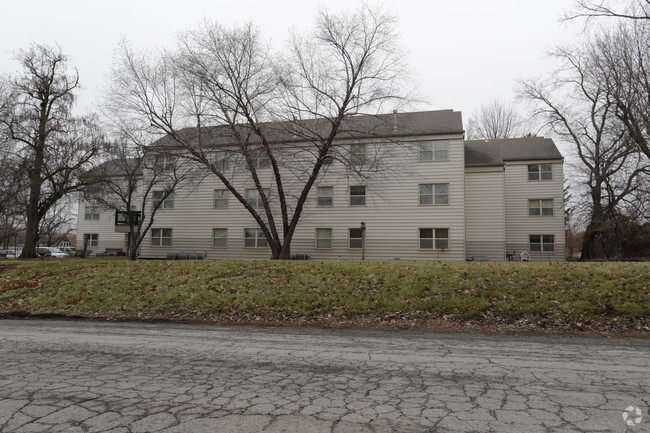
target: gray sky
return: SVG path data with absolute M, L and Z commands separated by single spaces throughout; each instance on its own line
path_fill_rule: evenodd
M 401 39 L 422 95 L 428 102 L 422 109 L 453 109 L 462 111 L 464 121 L 483 104 L 496 97 L 508 102 L 512 99 L 515 80 L 540 75 L 553 69 L 553 61 L 545 56 L 553 46 L 574 40 L 581 29 L 578 24 L 568 25 L 559 22 L 560 15 L 572 6 L 572 0 L 495 0 L 491 1 L 479 0 L 386 0 L 381 3 L 399 17 Z M 124 36 L 135 48 L 172 46 L 178 32 L 195 26 L 206 18 L 224 24 L 244 23 L 252 19 L 275 45 L 281 46 L 288 37 L 289 29 L 304 30 L 312 20 L 318 3 L 296 0 L 201 1 L 197 0 L 117 0 L 100 2 L 76 0 L 24 0 L 3 2 L 0 32 L 0 73 L 16 71 L 17 65 L 13 59 L 13 52 L 34 42 L 60 45 L 79 72 L 83 89 L 78 96 L 78 110 L 91 110 L 98 99 L 118 41 Z M 358 2 L 349 0 L 327 0 L 320 3 L 333 10 L 356 7 Z

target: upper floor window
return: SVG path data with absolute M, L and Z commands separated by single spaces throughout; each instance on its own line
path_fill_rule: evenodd
M 267 149 L 261 148 L 263 149 L 258 149 L 253 152 L 252 155 L 254 167 L 257 169 L 262 169 L 271 167 L 271 161 L 269 155 L 266 150 Z
M 350 147 L 350 163 L 353 165 L 362 165 L 366 163 L 366 144 L 352 144 Z
M 419 143 L 419 161 L 445 161 L 449 159 L 449 144 L 448 140 L 438 140 L 434 141 L 423 142 Z
M 439 184 L 419 184 L 419 203 L 422 205 L 429 205 L 433 204 L 440 205 L 448 204 L 449 198 L 449 194 L 448 190 L 450 184 L 443 183 Z
M 529 244 L 531 252 L 554 252 L 554 235 L 529 235 Z
M 535 199 L 531 200 L 528 200 L 529 216 L 553 216 L 554 214 L 553 199 Z
M 153 206 L 159 209 L 174 209 L 174 193 L 169 193 L 165 191 L 153 191 Z
M 171 171 L 174 166 L 176 161 L 176 157 L 172 155 L 164 154 L 159 154 L 161 155 L 156 155 L 154 163 L 154 170 L 158 172 L 165 171 Z
M 552 175 L 552 164 L 528 164 L 528 180 L 552 180 L 553 176 Z
M 364 206 L 366 203 L 366 186 L 350 186 L 350 206 Z
M 84 220 L 99 220 L 100 218 L 100 210 L 98 207 L 90 206 L 86 206 L 84 210 Z
M 264 201 L 257 188 L 251 188 L 245 190 L 245 196 L 246 200 L 251 207 L 256 208 L 260 208 L 264 207 Z M 264 194 L 268 200 L 271 189 L 265 188 L 263 190 Z
M 215 157 L 214 164 L 215 170 L 221 173 L 222 173 L 228 170 L 229 164 L 229 154 L 225 151 L 217 151 Z
M 151 231 L 151 246 L 172 246 L 172 228 L 152 228 Z
M 224 208 L 228 207 L 229 190 L 225 189 L 215 189 L 214 192 L 214 207 L 217 208 Z
M 322 186 L 317 188 L 317 206 L 333 206 L 333 187 L 329 186 Z

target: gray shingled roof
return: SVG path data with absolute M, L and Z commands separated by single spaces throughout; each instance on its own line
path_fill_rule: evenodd
M 540 160 L 554 160 L 563 159 L 562 155 L 557 148 L 552 139 L 540 137 L 525 137 L 521 138 L 500 139 L 488 140 L 473 140 L 465 141 L 465 166 L 482 166 L 503 165 L 505 161 Z
M 453 110 L 441 110 L 417 112 L 351 116 L 345 119 L 339 132 L 337 139 L 385 137 L 403 137 L 427 135 L 452 134 L 460 134 L 464 132 L 462 122 L 461 113 Z M 264 130 L 268 139 L 272 142 L 281 143 L 304 141 L 305 137 L 312 137 L 317 135 L 326 136 L 329 132 L 329 122 L 323 119 L 314 119 L 295 122 L 270 122 L 260 124 L 260 128 Z M 234 143 L 232 132 L 228 126 L 204 127 L 201 132 L 204 145 L 222 146 Z M 179 135 L 189 140 L 195 139 L 197 132 L 196 128 L 187 128 L 179 131 Z M 256 138 L 247 125 L 241 125 L 239 132 L 245 136 L 249 136 L 253 143 Z M 153 145 L 174 145 L 174 141 L 169 137 L 163 137 Z

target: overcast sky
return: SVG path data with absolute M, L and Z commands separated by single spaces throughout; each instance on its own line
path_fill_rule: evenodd
M 581 29 L 577 24 L 569 25 L 558 22 L 562 14 L 573 5 L 573 0 L 524 1 L 520 0 L 428 0 L 386 0 L 381 3 L 399 17 L 401 41 L 423 96 L 428 102 L 421 109 L 452 109 L 462 111 L 464 121 L 482 105 L 497 97 L 505 101 L 511 101 L 516 80 L 542 74 L 551 70 L 554 64 L 546 55 L 553 46 L 574 40 Z M 124 36 L 135 48 L 171 47 L 178 32 L 195 26 L 206 18 L 225 24 L 243 23 L 252 19 L 275 46 L 281 46 L 288 38 L 289 29 L 307 29 L 319 3 L 299 0 L 258 1 L 156 0 L 117 0 L 100 2 L 76 0 L 23 0 L 3 2 L 0 32 L 0 73 L 12 72 L 17 69 L 13 53 L 18 49 L 28 47 L 31 42 L 51 44 L 58 43 L 71 58 L 71 64 L 77 67 L 83 88 L 78 97 L 78 110 L 92 110 L 98 99 L 118 41 Z M 320 3 L 333 10 L 358 6 L 353 0 L 327 0 Z

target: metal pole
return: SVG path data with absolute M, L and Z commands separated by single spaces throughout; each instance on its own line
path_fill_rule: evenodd
M 366 239 L 366 226 L 365 222 L 361 222 L 360 226 L 362 235 L 362 260 L 365 260 Z

